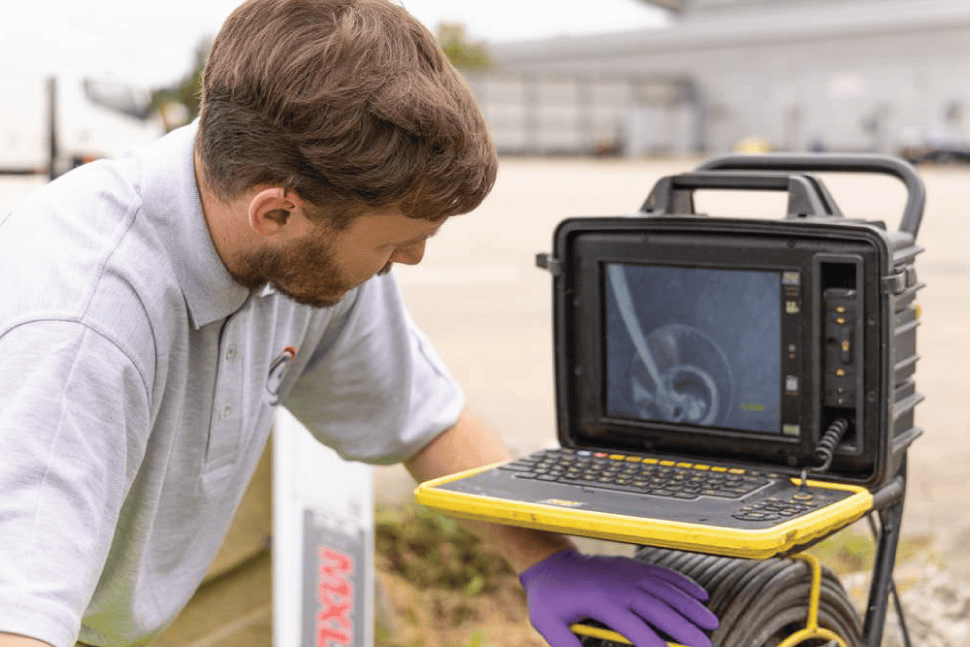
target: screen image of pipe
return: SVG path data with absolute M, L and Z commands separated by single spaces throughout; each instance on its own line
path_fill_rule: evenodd
M 749 431 L 779 433 L 781 424 L 781 278 L 776 272 L 654 266 L 610 263 L 606 265 L 606 381 L 607 413 L 620 418 L 731 428 Z

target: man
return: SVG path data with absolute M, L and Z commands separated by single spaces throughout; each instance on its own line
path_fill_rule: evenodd
M 214 43 L 204 75 L 201 119 L 130 158 L 81 167 L 26 199 L 0 224 L 0 271 L 6 280 L 0 300 L 0 493 L 0 645 L 128 645 L 146 643 L 176 616 L 203 578 L 267 440 L 274 405 L 282 402 L 324 443 L 349 459 L 380 463 L 403 462 L 418 481 L 508 457 L 496 435 L 463 412 L 462 394 L 405 311 L 389 267 L 420 262 L 426 241 L 451 217 L 478 206 L 495 182 L 496 157 L 473 99 L 424 27 L 387 0 L 250 0 L 230 16 Z M 503 549 L 525 585 L 533 623 L 554 647 L 579 645 L 566 626 L 583 617 L 595 618 L 626 634 L 640 647 L 662 645 L 652 626 L 687 644 L 709 645 L 703 630 L 717 626 L 699 587 L 675 573 L 626 559 L 580 556 L 562 536 L 483 524 L 477 529 Z

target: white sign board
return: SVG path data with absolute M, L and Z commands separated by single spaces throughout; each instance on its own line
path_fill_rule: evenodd
M 321 444 L 287 411 L 280 407 L 275 418 L 273 445 L 273 590 L 274 607 L 273 642 L 275 647 L 373 647 L 374 578 L 373 494 L 370 466 L 344 461 L 332 450 Z

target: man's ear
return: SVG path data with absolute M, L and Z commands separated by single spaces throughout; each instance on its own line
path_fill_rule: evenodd
M 287 194 L 284 189 L 277 187 L 271 187 L 260 190 L 249 203 L 248 217 L 250 226 L 258 233 L 263 236 L 269 236 L 279 233 L 290 220 L 296 211 L 302 207 L 302 201 L 294 194 Z

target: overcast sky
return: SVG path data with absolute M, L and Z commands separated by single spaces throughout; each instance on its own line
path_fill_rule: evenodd
M 6 9 L 0 25 L 0 74 L 9 78 L 19 70 L 48 72 L 65 70 L 98 75 L 107 74 L 155 88 L 181 77 L 191 64 L 194 47 L 204 36 L 215 34 L 223 20 L 241 0 L 2 0 Z M 556 0 L 403 0 L 403 4 L 433 31 L 440 22 L 464 22 L 472 39 L 488 41 L 521 40 L 555 35 L 613 31 L 664 24 L 664 12 L 637 0 L 596 0 L 592 2 L 567 2 Z

